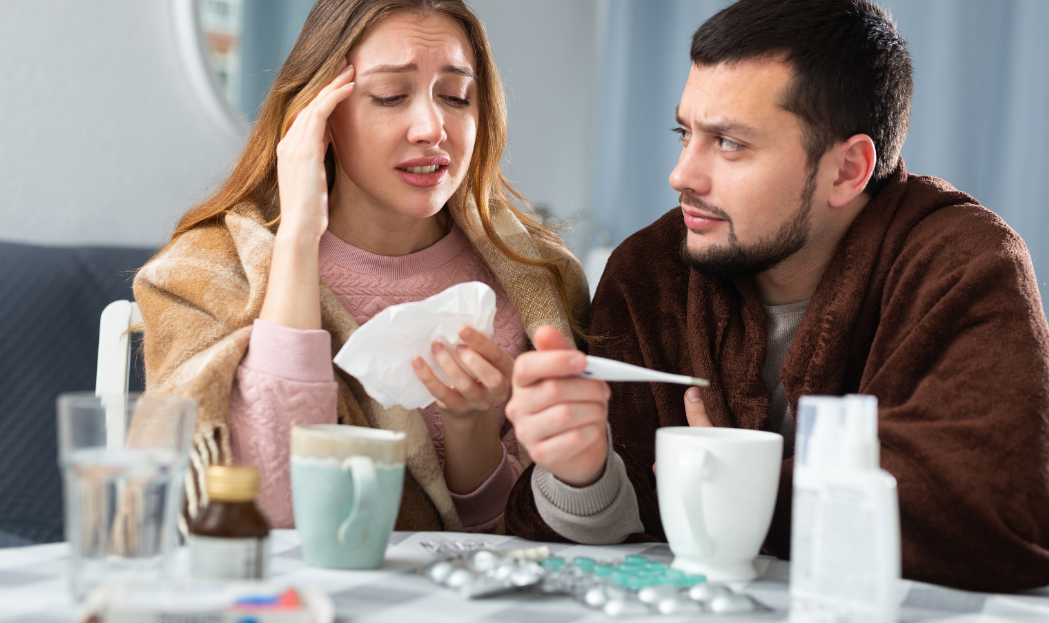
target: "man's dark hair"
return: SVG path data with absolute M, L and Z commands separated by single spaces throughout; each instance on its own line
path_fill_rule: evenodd
M 911 61 L 904 40 L 885 11 L 866 0 L 740 0 L 709 19 L 692 36 L 691 59 L 694 64 L 706 66 L 781 55 L 793 68 L 793 77 L 779 105 L 799 117 L 805 130 L 805 146 L 811 168 L 835 144 L 859 133 L 871 137 L 877 152 L 877 163 L 865 191 L 872 196 L 878 192 L 896 167 L 908 127 L 913 86 Z

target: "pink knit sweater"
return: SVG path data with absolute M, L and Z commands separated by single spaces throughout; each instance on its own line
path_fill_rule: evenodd
M 262 479 L 258 503 L 276 528 L 293 527 L 289 463 L 291 426 L 336 422 L 336 394 L 329 332 L 322 330 L 298 330 L 258 320 L 254 324 L 248 351 L 238 369 L 229 401 L 234 461 L 258 467 Z M 419 252 L 399 257 L 379 256 L 354 247 L 327 231 L 320 242 L 320 277 L 361 325 L 390 305 L 421 300 L 462 282 L 481 281 L 492 287 L 498 298 L 494 341 L 513 358 L 528 348 L 528 341 L 519 316 L 500 283 L 457 226 L 439 242 Z M 523 469 L 518 459 L 515 435 L 500 404 L 497 408 L 502 433 L 503 457 L 498 467 L 475 492 L 451 496 L 465 528 L 473 532 L 493 529 L 501 518 L 509 492 Z M 422 411 L 442 467 L 445 459 L 442 415 L 435 402 Z

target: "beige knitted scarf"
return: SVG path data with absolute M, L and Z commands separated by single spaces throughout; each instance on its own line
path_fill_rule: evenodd
M 148 392 L 194 397 L 199 407 L 186 487 L 188 512 L 191 518 L 204 503 L 203 475 L 208 464 L 229 464 L 232 460 L 228 406 L 235 372 L 248 347 L 253 321 L 258 317 L 265 295 L 274 239 L 256 206 L 242 205 L 223 218 L 197 227 L 181 236 L 139 271 L 134 281 L 134 290 L 145 324 L 143 347 Z M 394 407 L 387 410 L 369 397 L 354 378 L 336 368 L 339 423 L 406 432 L 409 448 L 404 492 L 397 530 L 463 530 L 449 493 L 433 444 L 420 411 Z M 539 326 L 551 324 L 572 340 L 569 319 L 548 271 L 514 262 L 501 253 L 485 235 L 476 208 L 452 209 L 452 217 L 499 279 L 518 312 L 530 339 Z M 586 280 L 578 260 L 563 246 L 533 237 L 509 210 L 493 210 L 492 221 L 496 232 L 509 248 L 524 257 L 566 260 L 562 264 L 574 318 L 585 319 L 589 302 Z M 359 325 L 332 292 L 321 283 L 322 327 L 330 333 L 335 354 Z

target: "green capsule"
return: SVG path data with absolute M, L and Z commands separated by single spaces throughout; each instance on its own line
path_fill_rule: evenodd
M 586 557 L 575 557 L 572 561 L 573 565 L 583 571 L 587 571 L 591 569 L 596 565 L 596 561 L 594 559 Z
M 687 574 L 682 578 L 683 586 L 692 586 L 706 582 L 706 576 L 699 574 L 695 575 L 691 574 Z
M 629 578 L 626 584 L 627 588 L 634 591 L 639 590 L 644 587 L 648 585 L 647 581 L 644 579 L 636 576 Z
M 685 573 L 679 569 L 667 568 L 664 574 L 668 579 L 677 579 L 685 577 Z
M 631 573 L 635 573 L 639 571 L 643 568 L 641 565 L 636 564 L 622 563 L 616 567 L 616 570 Z
M 640 564 L 642 565 L 649 562 L 645 556 L 639 555 L 627 555 L 624 559 L 624 563 L 629 564 Z
M 632 574 L 628 572 L 620 571 L 616 570 L 611 574 L 611 578 L 613 582 L 622 586 L 626 586 L 628 581 L 632 578 Z
M 559 557 L 549 557 L 538 562 L 543 568 L 551 570 L 557 570 L 564 566 L 566 562 L 563 558 Z
M 669 568 L 667 564 L 660 562 L 647 562 L 644 567 L 649 570 L 665 570 Z
M 595 565 L 592 571 L 594 575 L 600 577 L 604 577 L 608 576 L 612 574 L 614 570 L 610 565 L 605 565 L 599 564 Z

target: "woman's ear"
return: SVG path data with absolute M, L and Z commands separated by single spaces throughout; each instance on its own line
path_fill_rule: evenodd
M 836 164 L 839 171 L 831 190 L 828 202 L 832 207 L 844 207 L 850 203 L 863 192 L 872 174 L 877 161 L 876 148 L 871 138 L 863 134 L 858 134 L 839 144 L 835 149 L 837 153 Z

